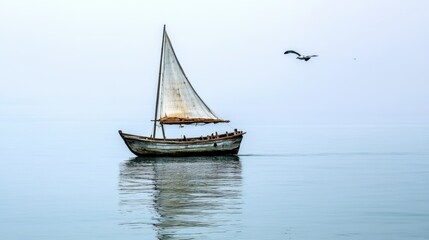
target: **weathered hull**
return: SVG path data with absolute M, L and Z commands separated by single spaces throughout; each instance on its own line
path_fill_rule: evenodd
M 195 138 L 183 139 L 156 139 L 147 137 L 128 134 L 121 131 L 118 132 L 131 152 L 138 156 L 202 156 L 225 155 L 233 155 L 238 153 L 244 132 L 226 134 L 214 137 Z

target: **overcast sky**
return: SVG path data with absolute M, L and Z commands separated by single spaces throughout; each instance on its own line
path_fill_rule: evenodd
M 65 119 L 78 120 L 99 119 L 147 122 L 153 117 L 163 24 L 167 24 L 167 30 L 178 57 L 189 79 L 198 93 L 216 114 L 237 124 L 429 124 L 429 1 L 423 0 L 358 0 L 354 1 L 332 0 L 196 1 L 178 0 L 164 1 L 123 0 L 119 1 L 85 0 L 64 1 L 56 0 L 0 0 L 0 118 L 5 119 Z M 289 48 L 305 54 L 319 54 L 318 58 L 305 62 L 282 53 Z

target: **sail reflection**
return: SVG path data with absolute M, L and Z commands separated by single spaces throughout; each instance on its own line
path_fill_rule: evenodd
M 133 228 L 153 226 L 157 232 L 158 239 L 178 239 L 211 238 L 215 239 L 223 234 L 229 234 L 239 231 L 242 198 L 241 189 L 242 181 L 240 160 L 237 156 L 216 156 L 218 157 L 164 158 L 134 158 L 122 164 L 120 172 L 119 189 L 121 211 L 126 215 L 128 220 L 123 224 Z

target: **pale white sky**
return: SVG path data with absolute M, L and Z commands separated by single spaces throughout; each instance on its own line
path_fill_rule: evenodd
M 43 0 L 0 0 L 0 118 L 5 119 L 44 118 L 82 120 L 92 119 L 133 120 L 147 122 L 153 117 L 163 24 L 167 24 L 167 30 L 179 59 L 191 83 L 210 108 L 221 117 L 232 121 L 232 125 L 249 124 L 429 124 L 429 45 L 429 2 L 413 0 L 346 1 L 342 0 L 224 1 L 193 1 L 181 0 L 161 1 L 124 0 L 118 1 L 86 0 L 65 1 Z M 320 56 L 308 62 L 296 60 L 294 56 L 282 54 L 290 48 L 306 54 L 317 54 Z

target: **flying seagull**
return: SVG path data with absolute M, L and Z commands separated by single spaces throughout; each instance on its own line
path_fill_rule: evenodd
M 307 61 L 311 59 L 310 58 L 319 56 L 317 55 L 302 55 L 297 52 L 292 50 L 289 50 L 287 51 L 283 54 L 287 54 L 292 53 L 298 55 L 297 59 L 303 60 Z

